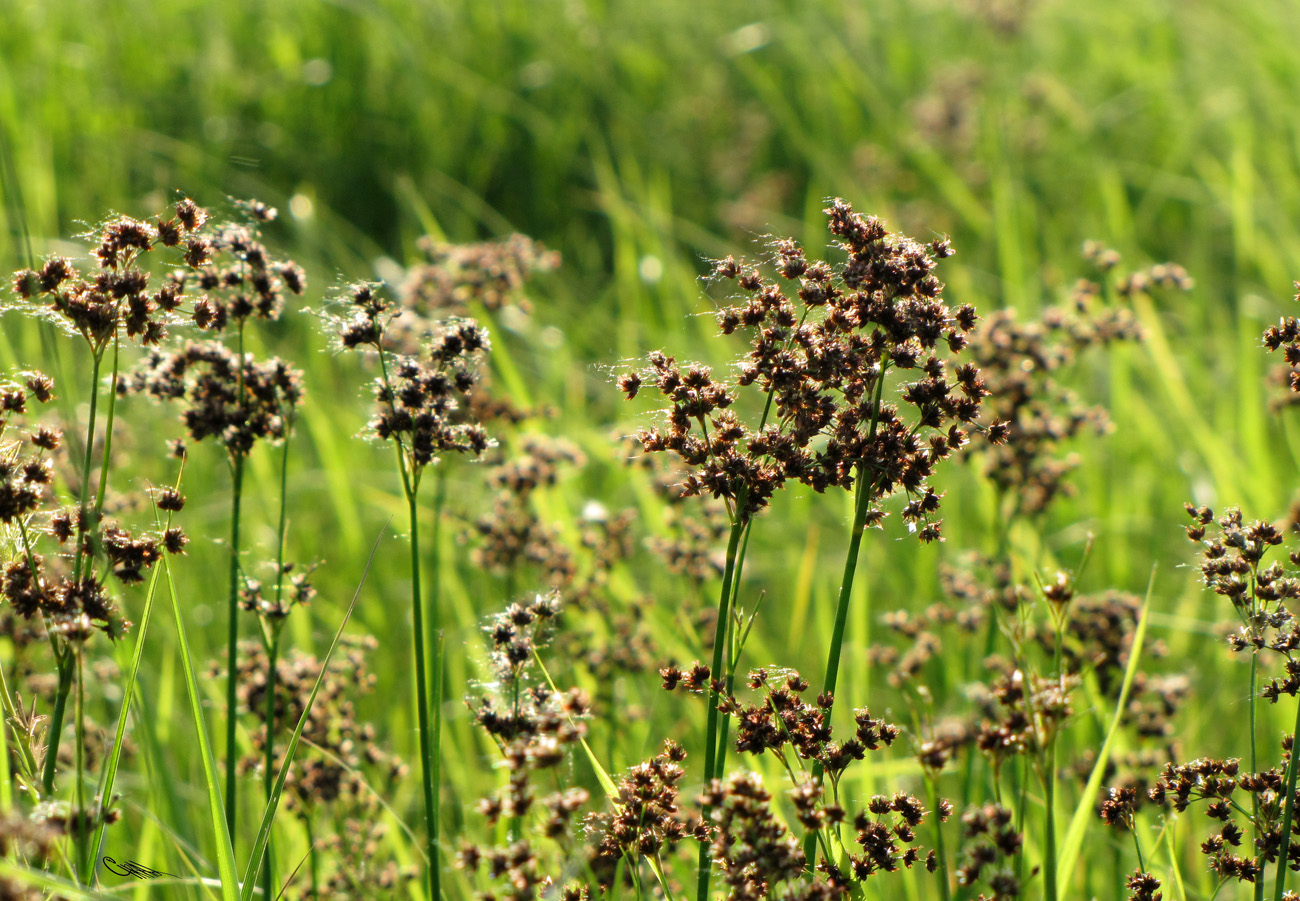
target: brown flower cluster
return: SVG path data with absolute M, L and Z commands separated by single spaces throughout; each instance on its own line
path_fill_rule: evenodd
M 1032 674 L 1028 678 L 1022 669 L 987 661 L 1001 667 L 1002 673 L 992 681 L 991 693 L 997 705 L 995 715 L 981 722 L 976 737 L 976 746 L 989 757 L 996 772 L 1008 756 L 1039 752 L 1047 746 L 1071 714 L 1070 694 L 1079 677 L 1062 674 L 1053 678 Z
M 1293 570 L 1300 565 L 1300 550 L 1290 552 L 1286 560 L 1291 569 L 1280 559 L 1264 566 L 1263 561 L 1270 549 L 1283 544 L 1285 535 L 1279 526 L 1264 520 L 1245 523 L 1240 510 L 1232 507 L 1216 522 L 1211 508 L 1189 504 L 1185 508 L 1194 521 L 1187 529 L 1188 537 L 1203 546 L 1201 572 L 1204 584 L 1215 593 L 1228 599 L 1241 622 L 1240 630 L 1227 639 L 1232 651 L 1271 649 L 1284 657 L 1289 677 L 1284 683 L 1273 682 L 1264 694 L 1276 702 L 1279 691 L 1294 696 L 1300 688 L 1300 680 L 1290 670 L 1297 664 L 1292 652 L 1300 647 L 1300 623 L 1286 607 L 1285 600 L 1300 598 L 1300 579 Z
M 1210 869 L 1220 878 L 1254 883 L 1260 877 L 1266 865 L 1277 861 L 1282 845 L 1282 825 L 1285 796 L 1285 773 L 1292 747 L 1292 736 L 1286 735 L 1282 741 L 1283 758 L 1278 767 L 1256 773 L 1241 772 L 1239 759 L 1201 758 L 1184 763 L 1168 763 L 1146 795 L 1152 803 L 1181 812 L 1204 801 L 1203 815 L 1215 822 L 1215 830 L 1201 845 L 1201 851 L 1208 859 Z M 1101 810 L 1102 819 L 1113 827 L 1133 830 L 1136 812 L 1143 799 L 1133 788 L 1112 788 Z M 1300 822 L 1293 820 L 1286 864 L 1293 870 L 1300 869 Z M 1240 817 L 1255 831 L 1254 853 L 1245 855 L 1233 849 L 1243 848 L 1245 832 L 1237 821 Z M 1236 800 L 1238 792 L 1254 798 L 1254 803 Z M 1249 807 L 1258 811 L 1257 819 L 1244 811 Z
M 378 354 L 381 373 L 373 385 L 377 411 L 367 427 L 378 440 L 396 442 L 410 471 L 416 475 L 445 452 L 480 454 L 494 444 L 480 424 L 469 416 L 469 398 L 480 378 L 478 357 L 489 349 L 488 333 L 473 320 L 452 318 L 436 324 L 419 354 L 392 355 L 386 348 L 386 332 L 396 313 L 373 285 L 357 284 L 348 289 L 344 302 L 350 313 L 331 316 L 343 349 L 371 349 Z
M 610 811 L 589 816 L 585 823 L 587 831 L 595 838 L 596 844 L 592 862 L 602 884 L 608 886 L 619 860 L 625 858 L 632 862 L 643 856 L 655 860 L 685 840 L 708 841 L 709 832 L 702 820 L 688 821 L 681 813 L 679 799 L 679 783 L 685 775 L 680 765 L 687 755 L 681 746 L 669 740 L 660 754 L 632 768 L 617 783 L 617 798 Z
M 475 304 L 490 312 L 496 312 L 511 303 L 527 313 L 531 306 L 521 290 L 532 275 L 554 270 L 560 265 L 560 255 L 523 234 L 514 234 L 501 241 L 465 244 L 453 244 L 426 237 L 417 243 L 426 260 L 408 269 L 400 294 L 403 308 L 413 314 L 412 319 L 428 321 L 470 313 Z
M 99 269 L 94 275 L 83 274 L 70 259 L 57 256 L 49 258 L 39 271 L 23 270 L 14 276 L 14 292 L 22 299 L 44 303 L 44 314 L 69 332 L 84 338 L 96 356 L 121 332 L 145 345 L 156 345 L 166 337 L 168 324 L 180 320 L 176 312 L 184 300 L 184 275 L 169 276 L 155 290 L 150 288 L 151 275 L 143 264 L 146 255 L 160 246 L 179 249 L 185 273 L 205 266 L 212 256 L 212 242 L 202 231 L 209 214 L 187 198 L 176 204 L 172 218 L 150 222 L 117 215 L 101 225 L 95 254 Z
M 53 488 L 56 454 L 61 448 L 61 434 L 49 428 L 23 429 L 17 418 L 27 411 L 28 399 L 51 400 L 53 384 L 47 377 L 33 373 L 25 375 L 25 382 L 0 385 L 6 418 L 0 419 L 0 523 L 13 550 L 0 573 L 0 592 L 16 614 L 26 619 L 41 617 L 48 632 L 81 643 L 99 630 L 116 639 L 129 627 L 95 568 L 100 560 L 122 584 L 137 584 L 166 551 L 178 553 L 185 543 L 183 532 L 170 527 L 160 533 L 134 534 L 115 522 L 100 523 L 91 531 L 80 511 L 54 505 Z M 61 545 L 72 544 L 71 559 L 40 553 L 45 539 Z
M 221 331 L 232 321 L 240 325 L 251 316 L 267 319 L 279 317 L 285 291 L 302 294 L 306 276 L 296 263 L 273 260 L 259 240 L 255 223 L 273 220 L 276 211 L 254 200 L 239 204 L 250 224 L 225 224 L 209 229 L 210 213 L 187 198 L 176 203 L 170 217 L 146 221 L 124 216 L 111 217 L 100 227 L 95 255 L 100 269 L 92 278 L 82 274 L 67 257 L 51 257 L 39 271 L 23 270 L 15 275 L 14 290 L 21 298 L 46 303 L 46 314 L 73 333 L 83 337 L 97 356 L 119 332 L 144 345 L 157 345 L 166 338 L 168 326 L 181 322 L 180 307 L 189 301 L 192 321 L 201 328 Z M 148 254 L 161 247 L 177 249 L 178 263 L 155 289 L 150 288 L 152 276 L 144 264 Z
M 239 604 L 242 610 L 255 613 L 271 622 L 282 622 L 295 607 L 309 604 L 317 593 L 310 577 L 315 565 L 297 569 L 297 564 L 290 562 L 284 564 L 281 572 L 276 563 L 270 562 L 270 566 L 277 570 L 275 591 L 258 579 L 245 579 L 239 594 Z
M 57 843 L 63 832 L 61 824 L 46 817 L 38 819 L 25 817 L 12 809 L 0 816 L 0 857 L 7 861 L 22 862 L 33 868 L 40 868 L 53 858 Z M 43 891 L 28 884 L 26 880 L 0 876 L 0 897 L 9 901 L 43 901 L 49 896 Z
M 376 677 L 368 671 L 364 657 L 379 645 L 373 638 L 343 637 L 342 653 L 333 658 L 308 716 L 303 732 L 304 744 L 296 756 L 285 787 L 285 802 L 304 817 L 320 806 L 342 804 L 342 809 L 374 812 L 376 805 L 372 790 L 367 787 L 365 772 L 382 772 L 384 783 L 390 790 L 406 774 L 406 766 L 378 743 L 375 727 L 359 718 L 355 700 L 374 686 Z M 265 751 L 268 739 L 266 724 L 269 660 L 261 643 L 243 642 L 236 674 L 238 703 L 257 725 L 250 732 L 252 752 L 240 761 L 241 772 L 258 772 L 265 763 Z M 276 728 L 291 732 L 301 719 L 322 666 L 317 658 L 294 650 L 276 661 L 275 695 L 272 703 Z M 215 664 L 211 675 L 220 674 Z
M 724 782 L 715 780 L 706 788 L 700 800 L 701 805 L 712 811 L 713 839 L 709 852 L 728 889 L 727 901 L 761 901 L 768 898 L 804 899 L 810 901 L 840 897 L 844 891 L 823 882 L 802 883 L 807 859 L 799 843 L 772 812 L 772 797 L 756 773 L 737 771 Z M 782 883 L 790 883 L 783 894 L 778 890 Z
M 237 204 L 247 221 L 243 223 L 223 223 L 217 226 L 208 243 L 209 257 L 192 276 L 198 290 L 204 292 L 193 302 L 193 321 L 201 329 L 219 332 L 232 327 L 239 329 L 251 318 L 276 321 L 283 313 L 285 292 L 300 296 L 306 288 L 305 272 L 295 262 L 274 260 L 260 238 L 258 225 L 275 219 L 278 211 L 257 201 L 245 201 Z
M 719 702 L 719 710 L 736 716 L 735 748 L 738 752 L 759 754 L 770 750 L 789 768 L 800 764 L 787 758 L 785 749 L 790 748 L 798 761 L 819 762 L 835 784 L 852 761 L 864 759 L 867 752 L 891 745 L 902 732 L 898 727 L 872 716 L 866 708 L 854 711 L 855 727 L 854 737 L 840 743 L 833 739 L 829 714 L 834 701 L 830 693 L 820 693 L 811 705 L 802 698 L 810 684 L 794 670 L 777 677 L 761 667 L 750 672 L 747 681 L 749 689 L 762 692 L 762 702 L 744 705 L 733 695 L 724 693 Z M 674 667 L 666 667 L 660 671 L 666 687 L 677 674 Z M 685 687 L 709 669 L 696 663 Z M 817 820 L 842 818 L 831 811 Z M 809 828 L 819 828 L 819 824 L 809 824 Z
M 473 526 L 480 542 L 471 555 L 477 565 L 498 575 L 507 575 L 524 564 L 536 566 L 543 572 L 547 583 L 557 588 L 568 588 L 577 574 L 573 551 L 561 541 L 558 528 L 542 521 L 530 501 L 537 489 L 556 485 L 562 468 L 583 466 L 585 459 L 577 447 L 567 440 L 529 434 L 523 438 L 517 452 L 493 464 L 487 474 L 487 482 L 496 489 L 490 511 L 478 517 Z
M 1074 362 L 1082 351 L 1123 340 L 1139 340 L 1142 332 L 1129 309 L 1102 305 L 1100 285 L 1082 280 L 1075 287 L 1068 306 L 1047 308 L 1037 320 L 1021 322 L 1013 309 L 994 312 L 972 336 L 969 354 L 983 376 L 989 396 L 984 405 L 989 416 L 1009 424 L 1006 443 L 978 449 L 982 470 L 1009 503 L 1008 517 L 1042 514 L 1056 498 L 1072 490 L 1066 479 L 1077 464 L 1077 458 L 1059 456 L 1059 445 L 1087 431 L 1103 433 L 1110 425 L 1104 408 L 1084 405 L 1076 395 L 1057 381 L 1056 375 Z
M 249 354 L 242 356 L 217 341 L 191 342 L 175 352 L 152 351 L 133 372 L 119 382 L 119 393 L 145 394 L 160 401 L 179 401 L 184 405 L 181 418 L 191 440 L 198 442 L 211 437 L 220 442 L 231 458 L 248 456 L 257 440 L 276 442 L 286 439 L 292 417 L 303 396 L 302 373 L 276 357 L 259 363 Z
M 581 739 L 586 731 L 582 720 L 589 711 L 589 701 L 579 688 L 560 694 L 546 684 L 527 684 L 536 650 L 546 645 L 552 637 L 552 627 L 559 612 L 559 596 L 538 594 L 527 604 L 514 604 L 491 618 L 486 628 L 492 643 L 490 662 L 498 680 L 494 692 L 481 695 L 473 708 L 474 721 L 492 737 L 504 754 L 510 774 L 508 788 L 483 800 L 479 809 L 491 823 L 503 816 L 520 819 L 535 802 L 530 781 L 532 771 L 553 768 L 565 761 L 568 747 Z M 566 819 L 575 811 L 561 807 Z
M 489 847 L 465 844 L 457 856 L 457 866 L 473 871 L 485 866 L 491 879 L 507 878 L 504 897 L 518 901 L 535 898 L 550 879 L 542 874 L 542 863 L 537 848 L 524 837 L 527 814 L 539 808 L 546 813 L 541 834 L 562 846 L 568 860 L 575 854 L 569 840 L 575 829 L 575 817 L 590 798 L 585 788 L 559 790 L 538 800 L 533 791 L 532 776 L 537 770 L 555 770 L 568 759 L 568 749 L 583 737 L 590 704 L 581 689 L 560 693 L 543 684 L 530 685 L 526 679 L 536 650 L 548 643 L 559 608 L 557 595 L 537 595 L 529 604 L 514 604 L 490 619 L 487 627 L 492 643 L 491 663 L 498 680 L 492 692 L 480 695 L 473 710 L 475 720 L 502 750 L 508 773 L 508 786 L 479 800 L 478 810 L 491 825 L 508 818 L 510 845 Z
M 717 311 L 718 326 L 725 336 L 743 329 L 753 336 L 734 383 L 715 378 L 709 366 L 683 366 L 661 351 L 650 354 L 648 369 L 623 375 L 618 384 L 630 398 L 649 382 L 669 404 L 665 426 L 641 430 L 638 437 L 645 452 L 674 452 L 690 471 L 682 485 L 682 494 L 724 498 L 737 522 L 752 518 L 787 480 L 800 481 L 820 492 L 832 487 L 866 490 L 871 505 L 901 488 L 910 498 L 902 516 L 927 540 L 939 539 L 938 494 L 926 484 L 936 464 L 965 446 L 986 389 L 975 365 L 950 366 L 943 354 L 959 354 L 978 318 L 971 306 L 951 308 L 942 300 L 942 284 L 933 273 L 937 260 L 952 254 L 946 239 L 926 245 L 887 232 L 881 220 L 856 214 L 846 202 L 837 199 L 827 210 L 829 230 L 849 259 L 841 266 L 809 261 L 795 241 L 775 242 L 775 278 L 765 278 L 759 269 L 729 258 L 716 265 L 715 277 L 734 281 L 743 293 L 741 302 Z M 755 428 L 745 424 L 732 408 L 743 388 L 756 384 L 762 396 L 763 415 Z M 911 422 L 884 395 L 889 370 L 916 374 L 896 387 L 903 403 L 914 409 Z M 1006 427 L 999 423 L 989 429 L 999 440 Z M 884 514 L 873 509 L 873 523 Z
M 1023 836 L 1014 826 L 1012 812 L 998 805 L 989 804 L 968 811 L 962 818 L 963 830 L 962 863 L 956 870 L 957 883 L 962 886 L 986 885 L 991 894 L 982 893 L 977 897 L 982 901 L 1007 901 L 1021 897 L 1021 884 L 1014 871 L 1014 861 L 1023 844 Z

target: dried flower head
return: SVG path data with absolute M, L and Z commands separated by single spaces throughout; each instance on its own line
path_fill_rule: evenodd
M 750 346 L 734 381 L 716 378 L 709 366 L 681 364 L 662 352 L 651 353 L 647 369 L 623 375 L 619 385 L 630 398 L 649 383 L 670 403 L 664 424 L 638 434 L 645 452 L 673 452 L 690 471 L 682 483 L 682 495 L 709 495 L 726 500 L 735 521 L 749 520 L 788 479 L 803 482 L 818 491 L 862 485 L 878 523 L 877 502 L 900 489 L 910 497 L 902 517 L 926 542 L 941 537 L 936 513 L 941 496 L 926 484 L 936 464 L 964 446 L 986 392 L 974 365 L 951 367 L 945 356 L 960 353 L 977 318 L 972 307 L 950 308 L 942 299 L 943 284 L 932 274 L 937 261 L 953 252 L 945 239 L 926 245 L 887 232 L 881 220 L 856 214 L 846 202 L 837 199 L 827 210 L 829 230 L 848 259 L 841 267 L 808 260 L 793 240 L 774 241 L 774 279 L 731 257 L 716 265 L 715 278 L 734 282 L 743 293 L 740 302 L 717 311 L 718 327 L 725 336 L 743 330 L 751 335 Z M 732 407 L 748 386 L 757 386 L 763 413 L 756 427 L 745 424 Z M 885 392 L 889 372 L 916 373 L 896 386 L 900 398 L 915 414 L 910 423 Z

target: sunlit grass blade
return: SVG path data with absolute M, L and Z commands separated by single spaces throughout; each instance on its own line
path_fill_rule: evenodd
M 18 881 L 23 884 L 58 893 L 57 897 L 78 901 L 82 899 L 94 899 L 94 901 L 112 901 L 117 896 L 87 889 L 71 881 L 45 871 L 23 866 L 12 860 L 0 858 L 0 876 Z
M 1135 629 L 1121 688 L 1112 719 L 1088 780 L 1074 811 L 1057 859 L 1057 873 L 1071 874 L 1078 861 L 1088 827 L 1097 818 L 1094 804 L 1133 684 L 1138 668 L 1148 623 L 1148 614 L 1156 570 L 1153 566 L 1139 620 Z
M 128 718 L 131 708 L 148 628 L 161 570 L 155 567 L 149 583 L 144 610 L 137 631 L 136 644 L 126 682 L 123 687 L 122 704 L 118 721 L 115 739 L 101 774 L 98 790 L 99 803 L 102 808 L 109 803 L 119 765 Z M 91 872 L 92 862 L 98 859 L 106 826 L 101 820 L 90 846 L 90 855 L 85 872 Z
M 225 806 L 216 761 L 208 735 L 195 670 L 186 635 L 178 597 L 168 560 L 163 559 L 177 630 L 178 645 L 184 671 L 188 696 L 203 768 L 210 815 L 217 847 L 217 860 L 223 901 L 237 901 L 239 895 L 233 846 L 225 815 Z M 235 716 L 232 709 L 227 715 Z
M 614 782 L 600 762 L 584 737 L 580 737 L 579 741 L 602 789 L 612 803 L 618 804 L 618 790 Z M 558 689 L 546 669 L 535 648 L 532 656 L 552 692 L 558 693 Z
M 313 705 L 323 682 L 333 655 L 336 650 L 368 576 L 387 524 L 376 538 L 360 580 L 331 644 L 322 661 L 320 670 L 286 750 L 285 755 L 270 798 L 267 803 L 246 870 L 242 889 L 239 895 L 240 901 L 249 901 L 256 889 L 256 882 L 263 860 L 263 853 L 270 835 L 271 828 L 293 759 Z

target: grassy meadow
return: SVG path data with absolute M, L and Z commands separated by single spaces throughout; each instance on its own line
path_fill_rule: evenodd
M 130 391 L 114 397 L 109 368 L 115 358 L 124 382 L 149 354 L 124 333 L 104 343 L 101 370 L 89 343 L 32 314 L 43 301 L 4 289 L 0 358 L 5 374 L 39 369 L 54 379 L 54 397 L 0 435 L 6 461 L 28 453 L 25 438 L 37 422 L 63 429 L 45 507 L 3 519 L 4 565 L 32 564 L 25 530 L 47 531 L 49 513 L 85 507 L 109 473 L 103 522 L 155 529 L 159 487 L 179 484 L 185 509 L 169 514 L 190 540 L 136 583 L 102 582 L 133 626 L 117 640 L 26 634 L 42 622 L 7 609 L 0 641 L 8 729 L 0 774 L 0 897 L 427 898 L 426 741 L 436 742 L 441 898 L 838 898 L 827 871 L 737 884 L 717 857 L 699 897 L 699 847 L 690 835 L 600 857 L 601 834 L 637 803 L 617 782 L 672 740 L 684 747 L 681 818 L 700 817 L 709 740 L 728 750 L 717 775 L 756 771 L 789 851 L 806 848 L 850 873 L 853 821 L 873 795 L 919 798 L 928 812 L 910 840 L 920 858 L 846 879 L 853 899 L 1152 898 L 1130 883 L 1136 868 L 1154 876 L 1165 899 L 1282 898 L 1271 861 L 1255 880 L 1201 845 L 1228 822 L 1146 801 L 1122 829 L 1096 815 L 1111 786 L 1136 786 L 1144 799 L 1166 763 L 1240 759 L 1240 772 L 1276 770 L 1270 788 L 1236 790 L 1241 843 L 1222 853 L 1256 855 L 1257 832 L 1289 836 L 1295 771 L 1278 754 L 1283 733 L 1296 731 L 1296 685 L 1251 701 L 1286 672 L 1274 647 L 1233 653 L 1223 638 L 1263 610 L 1269 644 L 1290 633 L 1281 574 L 1239 569 L 1236 611 L 1201 576 L 1206 545 L 1188 542 L 1186 502 L 1272 521 L 1286 538 L 1266 564 L 1300 546 L 1300 426 L 1264 330 L 1293 312 L 1300 277 L 1300 13 L 1274 5 L 1152 1 L 5 3 L 0 32 L 0 262 L 6 275 L 66 256 L 93 273 L 104 222 L 117 215 L 164 220 L 182 197 L 210 210 L 215 222 L 240 215 L 232 199 L 256 198 L 279 211 L 260 227 L 274 260 L 294 260 L 307 275 L 281 316 L 214 337 L 257 358 L 279 357 L 302 372 L 286 447 L 271 430 L 238 456 L 242 484 L 238 539 L 231 535 L 235 455 L 192 438 L 172 405 Z M 1019 491 L 988 478 L 989 444 L 935 465 L 943 541 L 919 542 L 906 521 L 903 491 L 864 506 L 889 514 L 866 531 L 854 577 L 843 578 L 854 523 L 853 487 L 820 492 L 792 479 L 739 526 L 731 507 L 660 486 L 669 455 L 643 452 L 635 433 L 662 423 L 668 403 L 647 383 L 631 403 L 619 378 L 659 350 L 726 378 L 747 350 L 742 331 L 719 335 L 714 313 L 742 292 L 709 278 L 716 260 L 773 260 L 772 238 L 794 238 L 812 259 L 843 263 L 823 211 L 837 197 L 927 247 L 949 235 L 956 255 L 936 265 L 948 305 L 971 304 L 987 322 L 1000 309 L 1039 322 L 1052 307 L 1069 309 L 1081 277 L 1101 285 L 1093 300 L 1141 339 L 1081 342 L 1052 379 L 1110 422 L 1033 451 L 1075 465 L 1045 510 L 1024 510 Z M 528 236 L 559 255 L 497 301 L 469 290 L 464 308 L 491 336 L 472 368 L 486 393 L 530 415 L 483 420 L 495 447 L 429 461 L 417 491 L 411 443 L 394 450 L 370 425 L 376 380 L 400 377 L 338 344 L 339 311 L 362 309 L 359 283 L 396 299 L 431 241 L 444 246 Z M 813 759 L 737 753 L 709 724 L 711 691 L 664 691 L 661 668 L 712 662 L 719 598 L 738 609 L 733 689 L 743 705 L 765 692 L 745 687 L 751 668 L 803 675 L 808 712 L 822 686 L 842 595 L 847 601 L 833 717 L 838 741 L 865 707 L 902 731 L 818 797 L 844 810 L 807 847 L 792 783 L 813 779 Z M 258 836 L 267 802 L 260 720 L 243 699 L 235 724 L 237 799 L 229 810 L 226 672 L 232 542 L 240 586 L 270 603 L 277 559 L 308 572 L 316 594 L 282 617 L 239 610 L 247 697 L 265 697 L 269 650 L 287 664 L 276 745 L 283 750 L 341 625 L 343 638 L 267 835 Z M 1027 738 L 996 767 L 974 739 L 999 707 L 999 676 L 1069 692 L 1059 710 L 1046 687 L 1022 711 Z M 132 675 L 115 818 L 97 849 L 79 838 L 76 814 L 100 786 Z M 980 840 L 961 819 L 968 810 L 998 803 L 1024 838 L 977 878 L 961 878 Z M 50 738 L 24 717 L 51 714 L 64 670 L 84 689 L 85 736 L 68 697 L 56 780 L 34 779 Z M 553 630 L 515 620 L 527 653 L 503 669 L 496 617 L 559 586 Z M 1122 283 L 1156 264 L 1179 264 L 1192 282 L 1186 291 Z M 83 556 L 47 537 L 49 572 L 82 571 Z M 486 730 L 482 698 L 532 723 Z M 768 421 L 756 385 L 738 390 L 745 421 Z M 584 790 L 587 799 L 560 817 L 542 802 L 554 792 Z M 533 806 L 511 813 L 512 778 L 532 779 Z M 546 706 L 581 688 L 590 710 L 582 717 Z M 888 403 L 914 375 L 868 376 Z M 426 686 L 411 663 L 416 624 L 431 665 Z M 133 861 L 164 876 L 125 875 L 89 860 Z M 211 338 L 176 324 L 159 349 Z M 1093 240 L 1119 254 L 1111 271 L 1081 249 Z M 154 287 L 178 258 L 149 252 Z M 269 836 L 272 879 L 249 877 Z M 725 566 L 728 538 L 743 537 L 743 565 Z M 422 573 L 423 619 L 414 618 L 412 570 Z M 523 737 L 559 741 L 556 762 Z M 107 566 L 90 534 L 85 567 Z M 166 443 L 186 438 L 183 472 Z M 937 798 L 955 812 L 936 834 Z M 972 567 L 981 583 L 944 574 Z

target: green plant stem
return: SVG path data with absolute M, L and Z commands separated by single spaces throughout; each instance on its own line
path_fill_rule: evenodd
M 97 415 L 100 371 L 103 353 L 103 347 L 94 351 L 92 357 L 91 392 L 87 430 L 82 464 L 78 530 L 74 553 L 74 581 L 80 581 L 85 555 L 85 541 L 90 518 L 88 507 L 90 475 Z M 47 746 L 42 775 L 43 793 L 48 796 L 53 792 L 54 777 L 68 693 L 72 684 L 71 666 L 66 655 L 58 663 L 59 678 L 58 689 L 47 732 Z
M 267 732 L 264 767 L 264 787 L 268 803 L 272 797 L 274 782 L 275 694 L 278 658 L 282 631 L 282 619 L 278 618 L 271 623 L 271 642 L 268 651 L 268 681 L 265 719 Z M 276 586 L 275 591 L 275 606 L 278 617 L 283 608 L 283 590 L 285 566 L 285 545 L 287 529 L 287 478 L 292 422 L 292 413 L 287 420 L 280 462 L 280 508 L 278 525 Z M 263 897 L 274 898 L 273 852 L 272 841 L 268 836 L 262 868 Z
M 1291 830 L 1293 819 L 1297 777 L 1297 765 L 1300 748 L 1297 744 L 1296 736 L 1300 735 L 1300 700 L 1297 700 L 1296 724 L 1293 728 L 1292 744 L 1287 772 L 1286 790 L 1281 837 L 1281 843 L 1276 871 L 1274 901 L 1281 901 L 1286 889 L 1286 884 L 1288 869 L 1288 855 L 1291 842 Z
M 57 663 L 58 675 L 58 686 L 47 732 L 47 748 L 45 754 L 42 778 L 43 794 L 48 797 L 53 793 L 54 778 L 58 754 L 59 738 L 63 723 L 68 695 L 72 685 L 72 666 L 70 660 L 71 653 L 66 650 Z
M 89 483 L 97 414 L 99 378 L 102 358 L 102 350 L 94 353 L 92 367 L 91 385 L 92 384 L 87 431 L 82 468 L 82 479 L 79 509 L 80 514 L 74 564 L 74 580 L 80 580 L 86 550 L 84 543 L 87 530 L 90 525 L 88 508 L 89 492 Z
M 1058 894 L 1058 887 L 1055 812 L 1056 752 L 1056 737 L 1054 733 L 1048 744 L 1045 769 L 1043 777 L 1045 812 L 1044 859 L 1044 901 L 1056 901 Z
M 318 887 L 319 883 L 319 876 L 317 855 L 312 826 L 312 820 L 310 816 L 304 818 L 306 834 L 309 845 L 310 898 L 314 901 L 319 897 Z
M 105 428 L 105 438 L 102 456 L 99 482 L 97 486 L 94 516 L 91 526 L 97 525 L 102 514 L 108 477 L 113 437 L 117 388 L 119 373 L 119 357 L 120 343 L 119 336 L 115 332 L 113 346 L 113 358 Z
M 861 543 L 865 530 L 865 521 L 873 486 L 865 484 L 864 464 L 859 463 L 857 474 L 858 490 L 855 501 L 854 519 L 842 579 L 824 682 L 825 692 L 833 693 L 836 687 L 844 634 L 846 626 L 849 602 L 852 592 Z M 816 866 L 816 834 L 810 829 L 804 838 L 804 851 L 810 870 Z M 813 769 L 813 779 L 820 785 L 823 774 L 822 763 L 816 762 Z
M 76 689 L 75 702 L 75 759 L 76 777 L 74 785 L 75 811 L 73 818 L 75 835 L 77 870 L 76 877 L 80 884 L 91 884 L 89 860 L 89 824 L 85 817 L 87 812 L 84 795 L 85 759 L 83 658 L 85 649 L 80 645 L 74 645 L 72 652 L 75 664 Z
M 715 629 L 711 678 L 717 678 L 723 670 L 733 585 L 735 578 L 739 543 L 747 523 L 739 517 L 743 498 L 737 498 L 737 518 L 733 520 L 728 541 L 722 587 L 720 592 Z M 717 747 L 719 719 L 717 707 L 720 696 L 711 690 L 707 723 L 705 753 L 705 786 L 722 774 L 716 770 L 718 760 Z M 711 873 L 711 865 L 708 845 L 702 843 L 699 851 L 697 881 L 697 901 L 708 901 L 709 882 Z M 709 822 L 711 807 L 705 806 L 701 814 L 705 822 Z
M 424 601 L 421 589 L 421 559 L 419 543 L 417 495 L 419 490 L 414 480 L 408 476 L 400 447 L 398 451 L 408 508 L 410 533 L 413 624 L 412 632 L 414 664 L 417 686 L 417 715 L 422 768 L 426 826 L 428 863 L 427 884 L 429 898 L 435 901 L 440 898 L 440 863 L 438 854 L 439 838 L 437 832 L 439 824 L 434 781 L 438 778 L 437 750 L 432 743 L 433 733 L 429 721 L 430 701 L 428 687 L 428 662 L 426 658 Z M 437 621 L 436 611 L 432 611 L 430 626 L 436 628 Z M 434 719 L 440 718 L 440 709 L 434 709 Z
M 927 776 L 926 781 L 930 784 L 932 800 L 932 814 L 934 818 L 935 850 L 938 863 L 938 876 L 940 887 L 940 896 L 943 901 L 949 901 L 951 896 L 949 884 L 949 874 L 942 830 L 942 819 L 939 814 L 941 801 L 938 785 L 938 772 Z
M 277 622 L 273 627 L 271 646 L 268 651 L 268 667 L 265 715 L 267 733 L 265 745 L 264 774 L 264 788 L 268 802 L 272 799 L 274 787 L 275 696 L 277 679 L 277 666 L 282 630 Z M 272 843 L 268 838 L 262 866 L 262 885 L 265 898 L 274 898 L 273 889 L 274 883 L 272 861 Z
M 231 531 L 229 554 L 228 622 L 226 698 L 227 702 L 226 731 L 226 773 L 225 811 L 227 826 L 231 834 L 235 836 L 237 782 L 236 777 L 236 712 L 237 706 L 236 687 L 240 561 L 239 563 L 241 505 L 245 458 L 241 453 L 234 453 L 232 463 L 232 498 Z
M 728 623 L 728 657 L 725 681 L 727 694 L 732 694 L 734 689 L 735 674 L 744 637 L 738 632 L 735 621 L 738 608 L 739 585 L 740 579 L 733 575 L 732 590 Z M 719 726 L 718 744 L 715 757 L 715 768 L 720 775 L 724 771 L 728 744 L 730 713 L 722 714 Z M 735 570 L 738 574 L 743 571 L 753 520 L 746 522 L 736 562 Z
M 1257 709 L 1258 651 L 1252 652 L 1250 678 L 1249 718 L 1250 722 L 1250 773 L 1257 773 L 1257 742 L 1256 737 Z M 1258 794 L 1252 793 L 1252 823 L 1257 841 L 1262 838 L 1260 812 Z M 1263 865 L 1261 861 L 1261 871 L 1254 883 L 1254 898 L 1258 901 L 1263 901 L 1264 893 Z M 1279 865 L 1285 867 L 1283 860 Z

